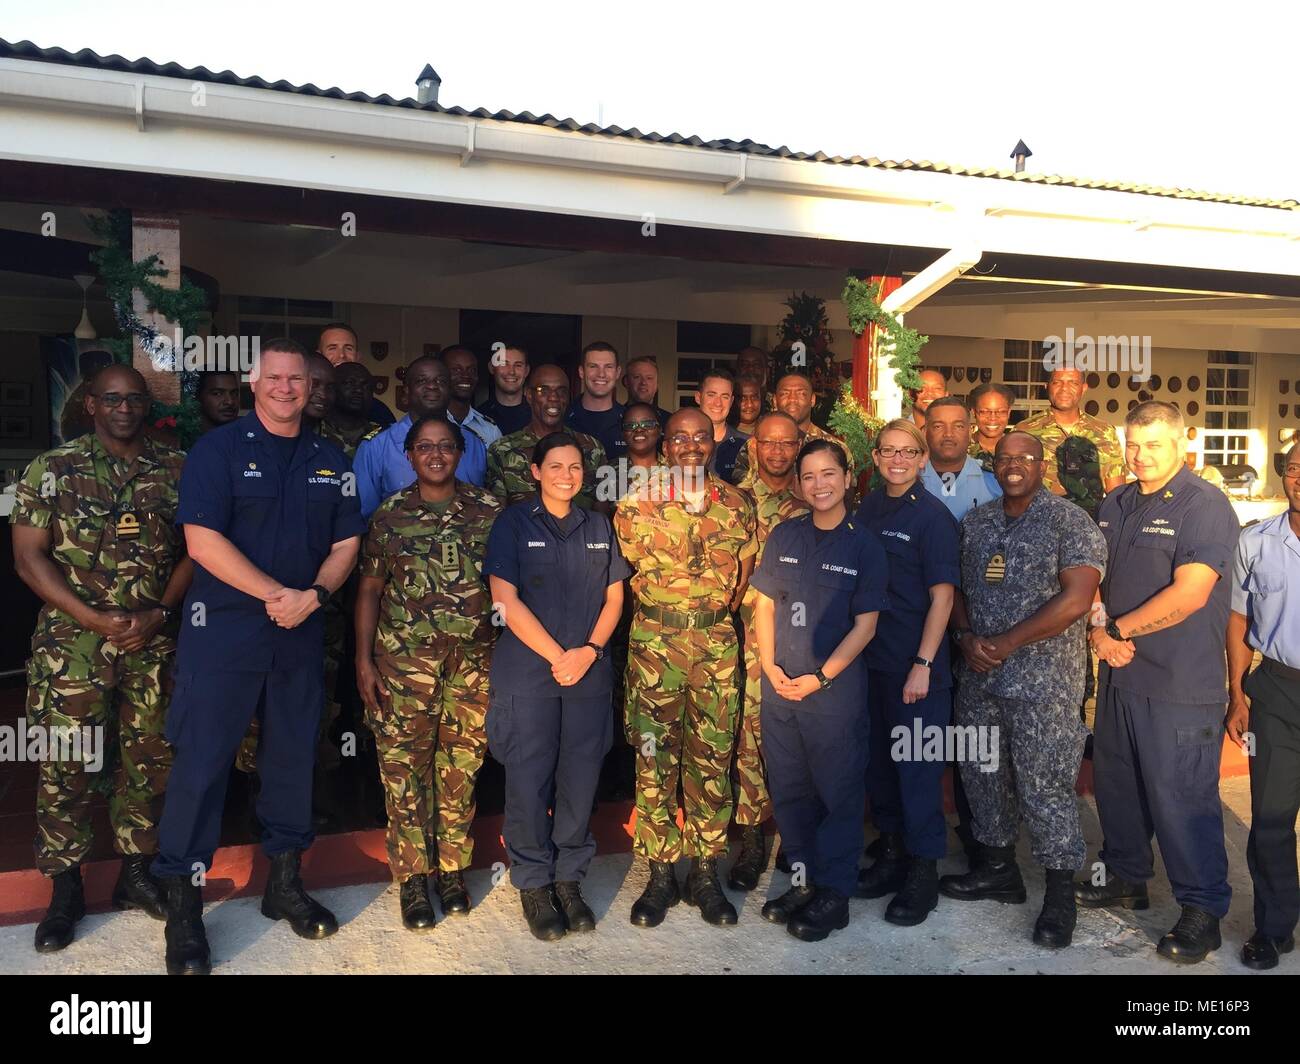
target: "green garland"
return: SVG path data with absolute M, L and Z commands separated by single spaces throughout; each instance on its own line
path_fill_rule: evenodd
M 143 295 L 148 309 L 179 325 L 184 335 L 195 335 L 201 330 L 208 311 L 206 293 L 183 276 L 178 289 L 164 288 L 154 280 L 167 274 L 155 254 L 137 262 L 132 256 L 132 218 L 129 210 L 115 209 L 104 215 L 86 215 L 91 232 L 105 244 L 90 255 L 105 286 L 118 326 L 124 335 L 102 341 L 118 362 L 129 365 L 132 361 L 133 337 L 138 336 L 145 351 L 152 353 L 160 351 L 158 331 L 138 318 L 134 309 L 134 291 L 139 290 Z M 155 429 L 174 431 L 181 447 L 187 450 L 201 432 L 199 410 L 196 395 L 198 373 L 184 371 L 181 375 L 181 397 L 179 403 L 167 404 L 154 400 L 147 419 Z
M 882 342 L 893 347 L 889 365 L 896 370 L 895 379 L 903 393 L 903 412 L 909 411 L 912 404 L 911 393 L 923 387 L 918 372 L 920 365 L 919 351 L 930 338 L 905 326 L 894 314 L 883 309 L 877 300 L 880 286 L 848 275 L 841 298 L 846 310 L 850 327 L 856 336 L 861 336 L 869 323 L 874 323 L 883 330 Z
M 849 449 L 857 469 L 866 470 L 872 466 L 870 454 L 877 436 L 885 423 L 882 419 L 866 411 L 854 395 L 852 382 L 845 382 L 828 418 L 828 428 L 843 441 Z

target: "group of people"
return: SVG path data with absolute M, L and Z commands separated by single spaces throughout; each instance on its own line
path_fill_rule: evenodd
M 617 741 L 635 754 L 635 851 L 647 860 L 647 882 L 629 917 L 652 928 L 683 898 L 714 926 L 738 922 L 719 868 L 735 824 L 740 850 L 725 872 L 732 891 L 753 891 L 767 866 L 769 827 L 777 830 L 788 888 L 762 906 L 762 917 L 811 942 L 848 926 L 850 897 L 888 898 L 884 919 L 917 926 L 945 899 L 1023 903 L 1028 897 L 1015 852 L 1022 819 L 1047 883 L 1032 939 L 1054 949 L 1071 944 L 1078 906 L 1145 908 L 1156 837 L 1182 914 L 1158 952 L 1191 963 L 1218 947 L 1229 896 L 1218 779 L 1223 730 L 1253 751 L 1250 865 L 1256 888 L 1256 932 L 1242 951 L 1248 967 L 1272 967 L 1291 946 L 1300 903 L 1295 854 L 1300 647 L 1282 588 L 1300 563 L 1300 453 L 1287 457 L 1288 513 L 1242 534 L 1226 497 L 1186 469 L 1184 422 L 1175 406 L 1147 401 L 1129 412 L 1125 439 L 1078 408 L 1087 383 L 1071 368 L 1050 375 L 1050 410 L 1009 430 L 1012 395 L 999 384 L 950 398 L 941 373 L 924 371 L 911 416 L 887 423 L 874 441 L 868 491 L 846 445 L 812 422 L 813 385 L 797 371 L 768 382 L 766 353 L 751 348 L 700 381 L 695 404 L 670 413 L 657 405 L 657 365 L 596 342 L 582 351 L 576 400 L 564 371 L 511 346 L 492 355 L 493 401 L 477 410 L 478 358 L 463 346 L 414 359 L 403 372 L 406 416 L 385 426 L 350 328 L 330 325 L 313 354 L 288 339 L 264 342 L 250 383 L 254 409 L 239 417 L 237 377 L 205 374 L 197 392 L 205 431 L 185 456 L 146 433 L 147 383 L 126 365 L 100 370 L 84 400 L 95 431 L 34 460 L 20 484 L 13 519 L 17 570 L 44 601 L 29 665 L 29 723 L 111 725 L 119 753 L 108 812 L 123 863 L 112 901 L 164 920 L 168 972 L 210 971 L 201 888 L 214 858 L 230 766 L 251 746 L 262 783 L 256 806 L 270 868 L 261 911 L 310 939 L 334 933 L 337 919 L 302 887 L 301 858 L 313 841 L 312 778 L 337 700 L 338 660 L 348 642 L 386 802 L 388 856 L 405 928 L 427 931 L 443 915 L 468 913 L 475 781 L 488 751 L 506 768 L 504 840 L 528 929 L 543 941 L 596 927 L 581 887 L 596 846 L 589 826 L 602 762 Z M 65 948 L 85 910 L 79 868 L 90 847 L 88 772 L 78 762 L 45 761 L 39 771 L 37 865 L 54 883 L 35 948 Z M 1089 739 L 1081 711 L 1092 680 L 1091 654 L 1100 661 L 1092 764 L 1105 845 L 1089 871 L 1073 786 Z M 947 845 L 942 775 L 951 762 L 966 873 L 938 876 Z M 862 869 L 866 806 L 878 832 Z

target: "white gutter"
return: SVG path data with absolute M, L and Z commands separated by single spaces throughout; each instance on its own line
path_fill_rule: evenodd
M 977 264 L 983 255 L 981 249 L 971 246 L 952 249 L 904 283 L 881 302 L 882 309 L 900 317 L 920 304 Z M 901 416 L 903 393 L 895 378 L 895 371 L 888 364 L 893 351 L 883 347 L 879 351 L 875 377 L 878 385 L 872 393 L 878 415 L 888 420 Z

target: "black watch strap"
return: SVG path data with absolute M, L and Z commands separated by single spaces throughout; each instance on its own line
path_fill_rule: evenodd
M 819 667 L 814 674 L 820 685 L 821 689 L 824 689 L 828 687 L 832 684 L 833 680 L 825 675 L 822 669 Z
M 590 641 L 584 645 L 591 648 L 595 653 L 597 661 L 602 660 L 605 655 L 605 648 Z
M 1106 634 L 1112 639 L 1118 641 L 1123 641 L 1124 637 L 1122 636 L 1117 624 L 1113 618 L 1109 618 L 1106 623 L 1105 628 Z
M 325 606 L 328 602 L 330 598 L 330 592 L 323 586 L 315 583 L 311 588 L 316 594 L 318 601 L 321 606 Z

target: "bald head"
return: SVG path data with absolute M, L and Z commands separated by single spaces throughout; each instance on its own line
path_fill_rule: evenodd
M 141 374 L 131 366 L 116 364 L 100 369 L 92 379 L 85 400 L 85 410 L 94 423 L 96 435 L 106 442 L 112 441 L 118 444 L 131 444 L 140 437 L 150 404 L 150 398 L 146 382 Z

